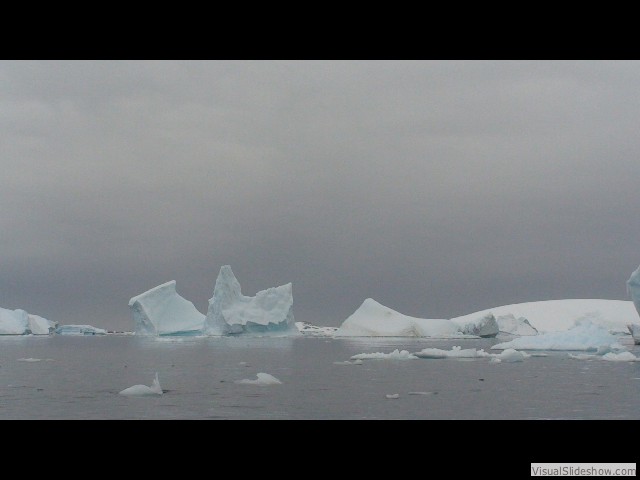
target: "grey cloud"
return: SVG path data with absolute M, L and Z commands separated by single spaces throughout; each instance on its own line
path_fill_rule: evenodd
M 640 261 L 635 239 L 640 238 L 634 202 L 640 175 L 638 128 L 640 64 L 636 62 L 353 62 L 349 61 L 163 62 L 4 62 L 0 62 L 0 222 L 3 248 L 0 260 L 0 307 L 25 309 L 67 323 L 92 323 L 109 328 L 129 328 L 128 298 L 169 279 L 178 280 L 178 291 L 204 311 L 220 265 L 230 264 L 247 293 L 293 281 L 296 315 L 299 319 L 336 326 L 368 296 L 411 316 L 450 317 L 501 304 L 556 298 L 627 298 L 623 283 Z

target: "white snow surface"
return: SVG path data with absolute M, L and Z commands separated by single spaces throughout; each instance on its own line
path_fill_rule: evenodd
M 293 313 L 292 283 L 261 291 L 252 297 L 246 296 L 241 293 L 241 287 L 229 265 L 221 266 L 214 289 L 213 297 L 209 301 L 209 305 L 203 330 L 206 335 L 220 335 L 248 333 L 300 334 L 295 324 Z
M 176 282 L 173 280 L 156 287 L 130 299 L 129 306 L 132 311 L 135 335 L 196 335 L 201 333 L 206 317 L 196 309 L 192 302 L 185 299 L 176 292 Z
M 632 301 L 597 299 L 563 299 L 541 301 L 507 305 L 484 310 L 452 319 L 455 323 L 464 322 L 468 319 L 472 320 L 480 315 L 491 313 L 499 320 L 500 316 L 512 315 L 516 318 L 524 317 L 539 333 L 565 331 L 573 327 L 576 321 L 587 318 L 593 322 L 603 326 L 617 333 L 626 333 L 628 324 L 636 322 L 638 315 Z
M 389 353 L 378 352 L 370 353 L 364 353 L 358 354 L 351 356 L 351 360 L 377 359 L 407 360 L 419 358 L 405 350 L 396 349 Z
M 249 379 L 236 380 L 235 383 L 240 384 L 250 385 L 265 386 L 282 384 L 282 382 L 271 374 L 260 372 L 262 373 L 257 373 L 257 379 L 253 380 Z
M 55 333 L 59 335 L 76 335 L 80 336 L 85 335 L 107 335 L 107 330 L 99 328 L 89 325 L 63 325 L 56 328 Z
M 144 385 L 135 385 L 127 388 L 119 392 L 119 394 L 127 396 L 153 396 L 162 395 L 163 391 L 160 385 L 158 377 L 157 371 L 151 387 Z
M 404 315 L 385 306 L 368 297 L 363 303 L 351 316 L 346 319 L 335 333 L 336 337 L 353 336 L 376 336 L 399 337 L 418 337 L 451 336 L 460 335 L 459 326 L 447 319 L 423 319 Z
M 618 343 L 618 337 L 610 333 L 609 329 L 600 324 L 588 319 L 578 320 L 575 326 L 565 331 L 544 333 L 536 336 L 525 336 L 516 338 L 510 341 L 497 344 L 490 347 L 493 349 L 500 349 L 504 350 L 510 348 L 528 350 L 569 350 L 588 351 L 595 350 L 603 353 L 607 351 L 618 350 L 624 350 L 624 347 Z

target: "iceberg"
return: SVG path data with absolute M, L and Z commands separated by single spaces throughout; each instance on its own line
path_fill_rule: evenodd
M 477 336 L 485 338 L 494 337 L 499 333 L 499 326 L 494 315 L 490 312 L 480 316 L 473 320 L 456 318 L 451 320 L 460 327 L 460 332 L 464 334 Z
M 48 335 L 53 333 L 58 324 L 57 323 L 36 315 L 30 314 L 23 310 L 19 309 L 15 310 L 11 310 L 0 308 L 0 335 L 26 335 L 30 334 L 37 335 Z
M 99 328 L 89 325 L 63 325 L 55 328 L 55 333 L 59 335 L 74 335 L 78 336 L 101 335 L 107 335 L 107 330 Z
M 206 317 L 196 309 L 192 302 L 185 299 L 176 292 L 176 282 L 172 280 L 130 299 L 129 306 L 132 311 L 135 335 L 197 335 L 201 333 Z
M 484 310 L 452 319 L 455 323 L 465 323 L 487 313 L 492 312 L 500 324 L 499 317 L 512 314 L 516 319 L 522 317 L 527 319 L 528 323 L 539 332 L 552 332 L 565 331 L 573 327 L 577 320 L 588 319 L 616 333 L 627 333 L 627 324 L 637 321 L 638 314 L 635 310 L 633 302 L 621 300 L 591 299 L 564 299 L 560 300 L 550 300 L 507 305 Z
M 51 321 L 37 315 L 28 314 L 28 328 L 32 335 L 48 335 L 54 332 L 58 325 L 58 322 Z
M 631 297 L 636 310 L 639 315 L 640 313 L 640 265 L 631 275 L 627 282 L 627 290 Z
M 510 341 L 497 344 L 490 347 L 493 349 L 500 349 L 505 350 L 510 348 L 528 350 L 566 350 L 589 351 L 593 350 L 604 353 L 609 351 L 624 350 L 624 347 L 618 343 L 618 338 L 610 333 L 609 329 L 588 319 L 584 319 L 576 322 L 573 328 L 566 331 L 556 332 L 549 332 L 533 336 L 525 336 L 516 338 Z
M 163 391 L 160 385 L 158 377 L 157 371 L 151 387 L 144 385 L 135 385 L 127 388 L 119 392 L 120 395 L 129 396 L 158 396 L 163 394 Z
M 368 297 L 359 308 L 349 317 L 345 320 L 336 332 L 334 336 L 377 336 L 400 337 L 424 337 L 453 336 L 461 334 L 458 325 L 446 319 L 423 319 L 404 315 L 385 306 Z
M 509 313 L 508 314 L 496 316 L 496 319 L 500 332 L 518 336 L 530 336 L 538 334 L 538 330 L 532 326 L 526 318 L 522 317 L 516 318 L 513 314 Z
M 0 335 L 24 335 L 28 333 L 29 328 L 28 313 L 22 309 L 12 310 L 0 308 Z
M 204 321 L 203 333 L 210 335 L 222 335 L 247 333 L 270 334 L 300 334 L 295 324 L 293 313 L 292 283 L 261 291 L 252 297 L 246 296 L 241 293 L 241 286 L 232 271 L 230 266 L 226 265 L 221 268 L 215 284 L 213 296 L 209 301 L 209 305 L 206 317 Z
M 630 324 L 628 325 L 627 326 L 629 331 L 632 336 L 635 345 L 639 345 L 640 343 L 640 325 L 636 324 Z

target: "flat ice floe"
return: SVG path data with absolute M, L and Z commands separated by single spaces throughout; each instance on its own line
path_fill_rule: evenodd
M 271 374 L 261 372 L 257 374 L 257 379 L 251 380 L 253 379 L 248 379 L 236 380 L 234 383 L 238 384 L 249 385 L 265 386 L 282 384 L 282 382 Z
M 107 330 L 99 328 L 89 325 L 62 325 L 56 328 L 55 333 L 59 335 L 75 335 L 79 336 L 102 335 L 107 335 Z
M 372 353 L 364 353 L 358 354 L 351 356 L 351 360 L 377 359 L 409 360 L 415 359 L 419 357 L 417 357 L 406 350 L 395 349 L 395 350 L 389 353 L 376 352 Z
M 413 355 L 420 358 L 434 359 L 447 358 L 483 358 L 491 356 L 482 349 L 476 350 L 475 348 L 463 349 L 459 346 L 455 346 L 450 350 L 445 350 L 437 348 L 426 348 L 418 352 L 415 352 Z
M 550 332 L 534 336 L 519 337 L 507 342 L 500 343 L 490 347 L 493 349 L 506 349 L 511 348 L 523 350 L 556 350 L 599 351 L 624 350 L 624 347 L 618 343 L 619 337 L 611 334 L 608 328 L 589 320 L 583 320 L 578 322 L 573 327 L 568 330 L 559 332 Z
M 569 354 L 569 358 L 580 360 L 600 360 L 614 362 L 635 362 L 640 361 L 640 358 L 628 351 L 625 351 L 617 353 L 613 352 L 608 352 L 603 355 L 593 354 Z

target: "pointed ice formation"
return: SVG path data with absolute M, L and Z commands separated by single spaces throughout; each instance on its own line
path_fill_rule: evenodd
M 176 291 L 176 282 L 172 280 L 130 299 L 129 306 L 132 312 L 134 323 L 134 330 L 137 335 L 196 335 L 201 333 L 204 322 L 205 316 L 196 309 L 193 303 L 180 296 Z
M 242 296 L 240 285 L 230 267 L 226 265 L 221 267 L 214 289 L 213 296 L 209 301 L 209 306 L 204 324 L 203 333 L 210 335 L 220 335 L 250 333 L 270 333 L 299 334 L 298 330 L 295 325 L 293 310 L 292 283 L 258 292 L 254 297 Z
M 368 297 L 363 303 L 352 315 L 345 320 L 335 334 L 337 336 L 378 336 L 401 337 L 424 337 L 460 335 L 459 326 L 447 319 L 425 319 L 408 316 L 391 309 Z
M 158 377 L 157 371 L 151 387 L 144 385 L 135 385 L 127 388 L 119 392 L 120 395 L 131 396 L 151 396 L 162 395 L 163 391 L 160 385 Z

